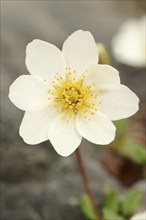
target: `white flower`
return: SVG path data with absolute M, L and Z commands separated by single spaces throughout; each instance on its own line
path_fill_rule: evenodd
M 130 220 L 146 220 L 146 211 L 139 213 L 133 216 Z
M 115 37 L 114 37 L 112 45 L 113 47 L 113 51 L 115 59 L 116 59 L 120 62 L 124 63 L 131 66 L 142 67 L 146 66 L 146 49 L 145 30 L 145 26 L 146 18 L 144 15 L 142 18 L 138 19 L 131 19 L 125 22 L 121 27 L 119 31 Z
M 116 130 L 111 120 L 116 120 L 128 117 L 134 114 L 138 109 L 138 104 L 139 100 L 133 92 L 125 86 L 120 84 L 120 80 L 118 71 L 109 65 L 98 65 L 98 53 L 95 41 L 90 32 L 85 32 L 80 30 L 73 33 L 65 42 L 63 46 L 62 53 L 58 48 L 51 44 L 39 40 L 35 40 L 28 44 L 26 51 L 26 65 L 31 75 L 22 75 L 11 85 L 9 97 L 14 104 L 19 108 L 26 111 L 20 127 L 20 134 L 26 143 L 31 144 L 37 144 L 49 139 L 57 152 L 63 156 L 67 156 L 74 152 L 80 144 L 83 137 L 96 144 L 105 145 L 114 140 Z

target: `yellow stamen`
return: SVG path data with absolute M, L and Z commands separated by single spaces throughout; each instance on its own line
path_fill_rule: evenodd
M 55 76 L 53 82 L 52 80 L 52 85 L 53 89 L 52 90 L 48 90 L 48 93 L 51 97 L 48 98 L 49 100 L 53 98 L 53 105 L 56 109 L 56 110 L 60 109 L 63 113 L 68 113 L 69 115 L 70 116 L 74 118 L 74 117 L 79 111 L 82 115 L 83 113 L 84 118 L 90 119 L 87 115 L 87 114 L 91 114 L 93 115 L 95 111 L 97 111 L 96 107 L 95 106 L 95 102 L 100 92 L 100 90 L 96 89 L 95 84 L 96 83 L 93 83 L 89 85 L 84 85 L 83 83 L 85 78 L 85 74 L 88 70 L 85 71 L 81 77 L 77 80 L 75 79 L 74 75 L 75 69 L 72 73 L 70 68 L 66 68 L 66 74 L 64 80 L 57 72 L 57 76 Z

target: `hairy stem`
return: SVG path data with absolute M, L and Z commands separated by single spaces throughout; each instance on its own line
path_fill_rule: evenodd
M 93 196 L 89 186 L 88 180 L 85 169 L 83 165 L 83 160 L 82 162 L 81 154 L 79 148 L 77 148 L 77 150 L 75 152 L 79 168 L 83 182 L 85 190 L 88 196 L 89 197 L 93 207 L 93 209 L 97 218 L 97 220 L 102 220 L 101 215 L 100 217 L 99 211 L 96 204 Z

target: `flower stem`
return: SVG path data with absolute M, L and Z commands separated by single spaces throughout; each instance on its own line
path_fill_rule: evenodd
M 88 180 L 85 169 L 83 165 L 83 160 L 82 162 L 81 154 L 79 148 L 77 148 L 75 152 L 79 168 L 83 182 L 85 190 L 90 200 L 94 211 L 97 218 L 97 220 L 102 220 L 101 215 L 100 217 L 99 211 L 97 207 L 93 196 L 89 186 Z

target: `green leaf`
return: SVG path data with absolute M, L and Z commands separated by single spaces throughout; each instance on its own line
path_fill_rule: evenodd
M 117 152 L 122 153 L 122 146 L 121 148 L 123 141 L 123 140 L 125 136 L 128 122 L 128 119 L 121 119 L 123 120 L 114 121 L 114 125 L 116 126 L 116 136 L 113 142 L 112 142 L 108 145 L 112 147 L 111 148 L 115 149 Z
M 119 208 L 119 200 L 117 191 L 113 188 L 111 187 L 107 187 L 105 191 L 105 193 L 103 203 L 103 208 L 109 209 L 114 212 L 117 213 Z
M 95 214 L 94 210 L 92 206 L 92 204 L 89 197 L 87 197 L 89 196 L 85 194 L 81 196 L 80 201 L 80 208 L 85 217 L 90 220 L 98 220 Z
M 108 52 L 104 45 L 101 43 L 97 43 L 97 45 L 96 43 L 99 55 L 99 59 L 98 63 L 101 64 L 110 64 L 111 62 Z
M 125 141 L 123 143 L 123 153 L 131 159 L 136 162 L 140 164 L 146 164 L 146 152 L 145 145 L 141 143 L 137 140 L 131 139 L 125 139 Z
M 140 202 L 142 196 L 142 192 L 139 190 L 135 188 L 131 188 L 133 189 L 129 190 L 124 199 L 123 203 L 121 205 L 121 211 L 124 215 L 128 215 L 133 213 L 134 209 L 137 207 Z
M 117 137 L 120 137 L 125 135 L 126 130 L 128 122 L 128 120 L 126 119 L 121 119 L 123 120 L 114 121 L 114 125 L 116 126 L 117 130 Z
M 103 213 L 104 220 L 123 220 L 125 219 L 121 216 L 115 213 L 109 209 L 105 209 L 104 208 Z

